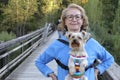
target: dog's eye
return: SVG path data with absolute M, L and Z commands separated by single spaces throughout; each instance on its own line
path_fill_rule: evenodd
M 72 38 L 75 38 L 75 36 L 72 36 Z
M 68 36 L 70 39 L 71 35 L 71 34 L 69 34 Z
M 82 38 L 78 36 L 78 39 L 82 40 Z

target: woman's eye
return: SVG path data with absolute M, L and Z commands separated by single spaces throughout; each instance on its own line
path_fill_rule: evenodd
M 67 17 L 70 18 L 72 18 L 72 16 Z
M 80 19 L 81 17 L 80 16 L 76 16 L 76 18 Z
M 80 38 L 79 36 L 78 39 L 82 40 L 81 36 Z

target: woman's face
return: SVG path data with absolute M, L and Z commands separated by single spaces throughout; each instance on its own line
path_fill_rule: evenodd
M 75 32 L 79 32 L 83 23 L 82 15 L 80 11 L 81 10 L 79 10 L 75 8 L 71 8 L 67 11 L 66 15 L 65 24 L 67 27 L 68 31 Z

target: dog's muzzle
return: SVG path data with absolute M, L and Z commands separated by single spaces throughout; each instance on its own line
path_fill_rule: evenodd
M 80 43 L 75 39 L 74 39 L 71 44 L 71 45 L 74 49 L 74 47 L 79 47 L 80 45 Z

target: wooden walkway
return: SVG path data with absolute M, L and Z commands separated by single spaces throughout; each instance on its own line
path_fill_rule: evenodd
M 41 73 L 37 68 L 35 65 L 35 61 L 38 57 L 40 54 L 41 53 L 46 49 L 51 42 L 57 38 L 58 38 L 57 33 L 58 32 L 54 32 L 50 37 L 47 38 L 49 39 L 45 39 L 47 40 L 43 43 L 34 51 L 33 52 L 28 58 L 27 57 L 23 63 L 22 61 L 22 64 L 15 69 L 5 80 L 51 80 L 51 78 L 47 78 L 43 75 Z M 53 61 L 48 64 L 55 72 L 56 74 L 57 68 L 54 66 L 56 65 L 55 61 Z

